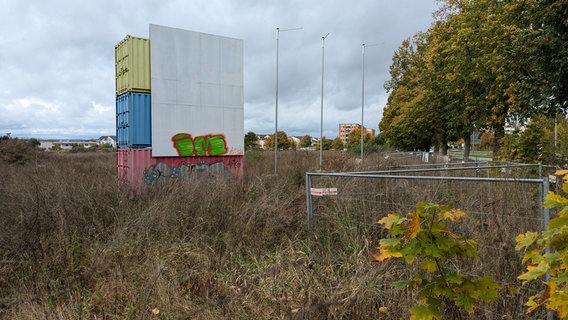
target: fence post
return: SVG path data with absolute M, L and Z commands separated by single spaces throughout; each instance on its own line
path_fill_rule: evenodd
M 544 199 L 549 192 L 549 182 L 547 177 L 542 179 L 543 183 L 542 188 L 541 202 L 541 206 L 543 209 L 543 231 L 547 231 L 550 219 L 550 210 L 544 207 Z M 547 320 L 555 320 L 555 313 L 552 311 L 547 311 Z M 548 281 L 550 278 L 550 274 L 548 271 L 545 276 L 545 281 Z M 551 251 L 550 245 L 546 247 L 545 253 L 550 253 Z M 539 174 L 542 178 L 542 167 L 539 163 Z
M 312 202 L 311 187 L 311 176 L 307 171 L 306 173 L 306 196 L 307 212 L 308 234 L 308 235 L 311 240 L 312 235 L 313 227 L 312 228 L 313 212 Z
M 541 203 L 540 204 L 543 209 L 543 231 L 547 230 L 550 219 L 550 211 L 548 208 L 544 208 L 544 200 L 546 196 L 549 192 L 549 183 L 548 178 L 542 178 L 543 183 L 541 196 L 540 199 Z

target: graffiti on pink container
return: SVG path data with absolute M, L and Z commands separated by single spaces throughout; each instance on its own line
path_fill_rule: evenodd
M 173 146 L 176 150 L 179 156 L 211 156 L 224 155 L 229 151 L 227 145 L 224 134 L 215 134 L 192 137 L 191 134 L 185 133 L 176 133 L 171 139 L 173 143 Z
M 226 164 L 222 162 L 218 162 L 210 164 L 206 162 L 197 163 L 197 164 L 182 163 L 176 166 L 171 166 L 161 162 L 153 165 L 144 170 L 143 176 L 145 185 L 154 185 L 158 180 L 166 178 L 176 178 L 193 174 L 207 173 L 231 176 L 229 169 Z M 240 167 L 240 161 L 234 160 L 228 165 L 232 167 Z

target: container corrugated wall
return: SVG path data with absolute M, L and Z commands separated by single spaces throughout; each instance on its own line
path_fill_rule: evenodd
M 120 95 L 116 99 L 116 126 L 117 146 L 123 148 L 142 148 L 151 146 L 151 94 L 128 92 Z
M 115 46 L 115 61 L 116 83 L 116 96 L 129 91 L 150 93 L 151 85 L 150 60 L 150 40 L 131 36 L 125 36 L 127 37 Z
M 200 172 L 229 173 L 235 177 L 242 177 L 243 171 L 243 156 L 220 156 L 198 157 L 152 157 L 152 152 L 151 148 L 139 149 L 122 148 L 117 150 L 117 179 L 120 185 L 128 187 L 133 190 L 139 191 L 145 186 L 149 186 L 157 183 L 161 180 L 169 179 L 187 176 Z

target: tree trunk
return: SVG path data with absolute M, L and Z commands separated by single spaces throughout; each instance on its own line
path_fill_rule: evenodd
M 493 160 L 496 160 L 498 156 L 500 150 L 501 144 L 505 135 L 504 126 L 501 126 L 497 128 L 494 128 L 493 152 Z
M 448 146 L 447 139 L 443 138 L 445 139 L 442 139 L 440 143 L 441 145 L 441 151 L 444 156 L 446 156 L 448 153 Z
M 465 134 L 464 135 L 464 162 L 469 162 L 470 151 L 471 145 L 471 133 L 469 132 Z

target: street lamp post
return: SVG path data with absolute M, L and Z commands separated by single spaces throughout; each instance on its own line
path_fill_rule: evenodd
M 275 134 L 274 138 L 275 142 L 274 157 L 275 175 L 279 174 L 278 173 L 277 165 L 277 161 L 278 129 L 278 90 L 279 86 L 278 83 L 278 79 L 279 51 L 279 36 L 280 32 L 298 30 L 303 28 L 298 28 L 284 29 L 276 28 L 276 91 L 275 96 L 276 94 L 275 109 Z
M 362 82 L 361 103 L 361 137 L 361 141 L 360 145 L 361 153 L 361 162 L 363 161 L 364 155 L 364 103 L 365 81 L 365 48 L 380 45 L 378 44 L 366 45 L 364 42 L 362 45 Z
M 319 165 L 320 173 L 322 170 L 323 148 L 323 108 L 324 100 L 323 102 L 324 96 L 324 60 L 325 44 L 325 40 L 329 34 L 328 32 L 326 35 L 322 37 L 322 63 L 321 84 L 321 109 L 320 130 L 320 142 L 319 148 L 320 150 Z
M 364 153 L 364 141 L 363 143 L 364 137 L 364 98 L 365 70 L 365 45 L 363 42 L 362 47 L 362 84 L 361 103 L 362 107 L 361 108 L 361 132 L 360 150 L 361 162 L 363 161 Z

